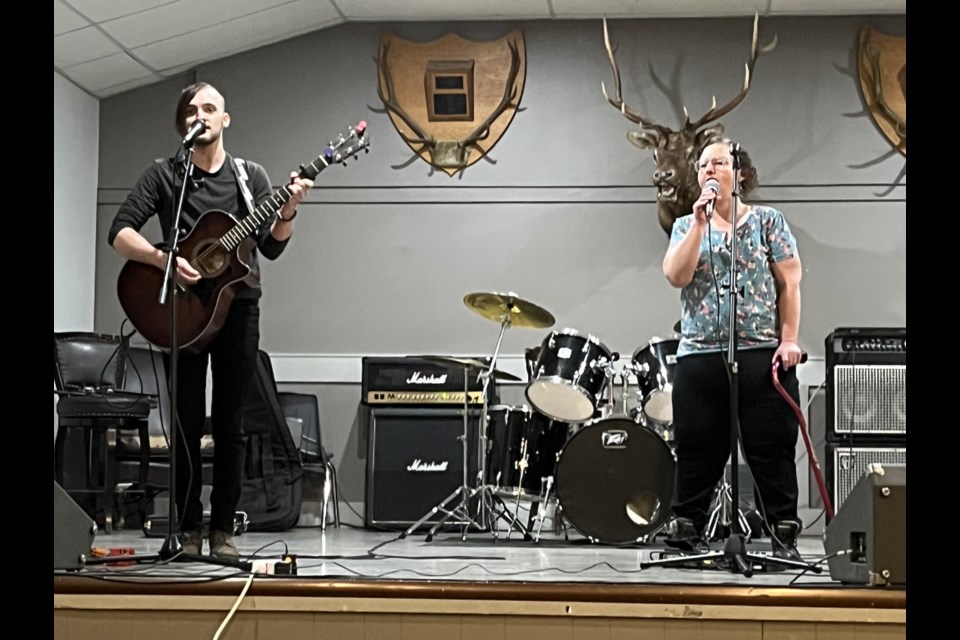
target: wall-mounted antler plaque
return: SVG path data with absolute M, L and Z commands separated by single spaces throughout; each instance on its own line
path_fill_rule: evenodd
M 425 161 L 451 175 L 462 171 L 486 155 L 505 132 L 518 108 L 525 82 L 525 46 L 521 31 L 516 30 L 493 42 L 474 42 L 452 33 L 429 43 L 415 43 L 387 33 L 381 37 L 378 61 L 378 93 L 393 123 L 408 146 Z

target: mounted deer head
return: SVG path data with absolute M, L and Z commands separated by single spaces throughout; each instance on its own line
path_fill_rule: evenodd
M 517 41 L 519 34 L 513 34 L 505 40 L 509 51 L 509 65 L 502 95 L 499 102 L 482 122 L 459 139 L 439 139 L 433 135 L 401 106 L 388 58 L 391 43 L 391 39 L 382 39 L 378 59 L 380 78 L 378 85 L 378 95 L 386 110 L 394 116 L 394 122 L 402 138 L 415 152 L 414 158 L 421 157 L 430 164 L 452 175 L 463 172 L 465 168 L 485 155 L 501 133 L 495 132 L 495 138 L 488 141 L 495 123 L 511 108 L 516 112 L 523 86 L 521 75 L 523 62 Z
M 755 14 L 751 52 L 745 67 L 745 77 L 742 89 L 736 97 L 719 109 L 714 95 L 711 108 L 697 121 L 691 122 L 689 114 L 684 106 L 685 121 L 682 129 L 676 131 L 657 123 L 643 115 L 632 110 L 622 99 L 620 74 L 610 42 L 606 19 L 604 19 L 604 41 L 614 76 L 615 97 L 610 97 L 603 82 L 602 89 L 606 100 L 632 122 L 640 125 L 640 130 L 628 132 L 627 139 L 634 145 L 643 149 L 652 148 L 656 167 L 652 177 L 657 190 L 657 207 L 659 224 L 669 236 L 675 219 L 692 212 L 692 207 L 700 192 L 694 168 L 696 150 L 707 141 L 720 137 L 724 129 L 722 124 L 710 124 L 733 110 L 744 99 L 751 85 L 753 70 L 759 53 L 769 52 L 776 46 L 777 38 L 762 48 L 758 47 L 758 14 Z

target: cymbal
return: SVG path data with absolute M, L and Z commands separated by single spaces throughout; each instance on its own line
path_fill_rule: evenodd
M 425 360 L 447 364 L 454 364 L 462 367 L 479 371 L 489 369 L 489 363 L 473 358 L 447 356 L 425 355 L 419 357 Z M 522 379 L 515 375 L 495 368 L 490 375 L 496 380 L 505 381 L 518 381 Z
M 554 316 L 544 309 L 528 301 L 522 299 L 514 293 L 479 292 L 469 294 L 464 297 L 464 305 L 485 318 L 500 323 L 507 317 L 511 326 L 526 328 L 544 328 L 552 326 L 555 322 Z

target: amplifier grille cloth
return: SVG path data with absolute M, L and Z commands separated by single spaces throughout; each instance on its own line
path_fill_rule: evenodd
M 905 408 L 906 404 L 906 365 L 836 365 L 833 373 L 835 389 L 834 418 L 834 432 L 838 434 L 906 434 Z

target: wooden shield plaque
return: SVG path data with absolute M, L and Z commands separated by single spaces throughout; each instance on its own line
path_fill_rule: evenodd
M 511 123 L 519 105 L 525 81 L 525 46 L 522 32 L 514 30 L 502 38 L 488 42 L 475 42 L 452 33 L 428 43 L 411 42 L 389 33 L 381 37 L 378 60 L 378 93 L 398 132 L 414 153 L 428 163 L 452 176 L 478 161 L 492 149 Z
M 877 125 L 893 146 L 906 156 L 906 98 L 905 93 L 906 71 L 906 38 L 886 35 L 870 27 L 864 27 L 859 34 L 858 69 L 861 87 L 865 104 Z

